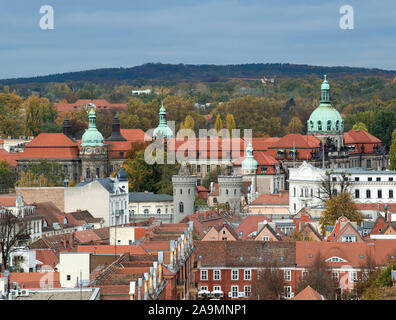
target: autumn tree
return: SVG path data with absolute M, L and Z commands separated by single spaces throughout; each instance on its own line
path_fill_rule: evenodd
M 319 222 L 323 233 L 326 225 L 333 225 L 339 217 L 344 216 L 351 221 L 355 221 L 359 226 L 363 220 L 363 216 L 361 212 L 357 209 L 356 205 L 351 196 L 350 193 L 345 192 L 340 194 L 329 199 L 325 200 L 325 209 L 322 213 Z
M 38 135 L 41 131 L 42 125 L 47 122 L 52 122 L 55 118 L 57 111 L 54 106 L 52 102 L 50 102 L 48 98 L 40 97 L 37 95 L 33 95 L 27 98 L 23 104 L 25 111 L 25 118 L 26 116 L 25 125 L 25 135 L 30 136 L 34 136 Z
M 301 121 L 298 117 L 294 116 L 290 121 L 286 129 L 287 133 L 302 133 L 304 127 Z
M 319 194 L 313 196 L 320 199 L 324 201 L 331 198 L 336 195 L 344 193 L 349 192 L 349 188 L 351 184 L 349 180 L 350 174 L 343 172 L 338 175 L 334 175 L 332 171 L 326 171 L 320 182 L 319 189 Z
M 394 129 L 392 135 L 392 143 L 390 148 L 389 157 L 390 164 L 389 165 L 389 170 L 396 170 L 396 129 Z
M 226 125 L 227 129 L 229 132 L 230 137 L 232 137 L 232 130 L 235 129 L 236 129 L 236 125 L 234 117 L 232 114 L 227 114 L 226 119 Z
M 368 132 L 367 126 L 362 122 L 357 122 L 353 125 L 352 129 L 357 130 L 362 130 Z
M 1 122 L 0 131 L 0 135 L 8 137 L 9 136 L 17 138 L 24 133 L 24 121 L 22 109 L 23 98 L 19 97 L 14 90 L 11 94 L 7 88 L 4 93 L 0 93 L 0 124 Z
M 19 179 L 15 182 L 16 186 L 21 187 L 32 187 L 55 186 L 64 186 L 64 181 L 66 176 L 60 163 L 56 161 L 50 161 L 45 159 L 38 162 L 33 162 L 28 164 L 26 170 L 21 172 Z
M 6 160 L 1 160 L 0 163 L 0 193 L 8 193 L 14 186 L 17 176 L 17 174 L 14 169 L 10 166 Z
M 280 268 L 274 257 L 269 257 L 262 268 L 258 270 L 257 277 L 252 279 L 252 285 L 251 300 L 280 300 L 284 292 L 284 287 L 285 283 L 284 274 Z
M 324 296 L 329 300 L 334 300 L 336 293 L 336 289 L 338 285 L 331 277 L 331 273 L 325 261 L 323 256 L 320 251 L 319 251 L 313 259 L 312 264 L 307 268 L 307 272 L 304 278 L 298 283 L 296 292 L 297 294 L 308 286 L 309 286 Z
M 2 210 L 0 213 L 0 245 L 2 260 L 1 267 L 2 271 L 9 268 L 9 262 L 10 254 L 22 246 L 26 245 L 28 238 L 29 240 L 28 234 L 30 231 L 27 226 L 27 222 L 22 217 L 21 212 L 16 215 L 10 210 Z
M 195 125 L 193 117 L 191 115 L 187 115 L 184 121 L 185 122 L 181 124 L 180 129 L 189 129 L 194 130 L 194 125 Z
M 217 132 L 220 132 L 223 128 L 223 123 L 221 119 L 220 114 L 217 114 L 215 123 L 214 128 Z

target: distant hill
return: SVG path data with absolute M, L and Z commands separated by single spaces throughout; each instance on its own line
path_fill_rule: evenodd
M 342 77 L 347 75 L 356 76 L 369 76 L 392 77 L 396 76 L 396 71 L 392 71 L 377 69 L 359 68 L 339 66 L 335 67 L 302 65 L 283 63 L 260 63 L 233 65 L 198 65 L 176 64 L 148 63 L 140 66 L 125 68 L 107 68 L 75 72 L 56 74 L 36 77 L 8 79 L 0 80 L 0 84 L 6 85 L 73 81 L 106 82 L 127 82 L 141 79 L 159 81 L 213 81 L 224 80 L 234 78 L 259 78 L 264 76 L 269 77 L 302 77 L 310 75 L 316 75 L 321 77 L 325 73 L 333 78 Z

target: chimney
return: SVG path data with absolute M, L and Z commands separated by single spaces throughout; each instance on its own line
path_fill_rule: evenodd
M 155 268 L 151 267 L 150 268 L 148 283 L 148 288 L 149 294 L 152 294 L 153 292 L 153 281 L 154 273 L 154 269 Z
M 158 285 L 160 285 L 162 281 L 163 274 L 162 273 L 163 269 L 162 271 L 163 259 L 163 251 L 159 251 L 158 254 Z
M 67 115 L 67 113 L 63 122 L 63 134 L 70 138 L 71 139 L 72 139 L 71 132 L 71 125 Z
M 156 261 L 154 262 L 153 263 L 153 289 L 156 290 L 157 286 L 158 270 L 158 262 Z
M 142 300 L 142 278 L 138 278 L 138 296 L 137 300 Z
M 174 240 L 170 240 L 170 264 L 173 270 L 174 266 L 175 268 L 174 261 L 174 257 L 175 245 Z
M 129 294 L 130 300 L 135 300 L 135 288 L 136 282 L 134 281 L 130 281 L 130 285 Z
M 144 273 L 143 287 L 144 295 L 144 300 L 148 300 L 148 285 L 149 275 L 148 273 Z

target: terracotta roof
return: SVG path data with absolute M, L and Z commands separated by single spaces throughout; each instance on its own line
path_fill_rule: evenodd
M 380 144 L 382 141 L 369 133 L 363 130 L 361 130 L 357 129 L 357 130 L 352 129 L 345 133 L 344 132 L 344 136 L 345 144 L 355 144 L 359 143 L 368 144 Z
M 58 223 L 62 225 L 64 224 L 64 216 L 62 211 L 52 202 L 40 202 L 38 203 L 34 203 L 32 204 L 36 206 L 35 212 L 36 210 L 36 213 L 42 215 L 49 225 L 51 228 L 53 223 Z
M 0 197 L 0 205 L 5 206 L 14 207 L 16 204 L 16 194 L 1 194 Z
M 380 212 L 385 212 L 384 205 L 387 204 L 389 207 L 387 212 L 396 213 L 396 203 L 354 203 L 359 211 L 378 211 L 378 208 Z
M 25 150 L 26 148 L 39 147 L 75 147 L 77 146 L 76 142 L 75 142 L 68 137 L 62 133 L 41 133 L 37 136 L 30 142 L 25 146 Z
M 266 221 L 270 221 L 266 216 L 262 215 L 249 215 L 244 218 L 244 219 L 240 225 L 235 230 L 239 237 L 240 238 L 246 240 L 249 235 L 253 232 L 257 232 L 258 230 L 258 223 L 261 222 Z M 242 236 L 239 236 L 241 232 L 242 232 Z
M 59 256 L 51 249 L 36 249 L 34 250 L 36 253 L 36 260 L 40 261 L 44 265 L 50 266 L 50 267 L 54 268 L 59 262 Z
M 98 242 L 101 241 L 101 238 L 96 235 L 97 234 L 92 231 L 94 230 L 89 229 L 87 230 L 85 230 L 74 232 L 74 237 L 82 243 L 88 243 L 92 241 L 94 242 Z
M 81 106 L 86 104 L 89 103 L 93 103 L 97 108 L 97 110 L 104 110 L 108 109 L 110 110 L 116 108 L 122 108 L 122 109 L 126 108 L 126 104 L 112 104 L 107 101 L 108 100 L 102 99 L 78 99 L 76 102 L 72 103 L 59 103 L 55 104 L 55 106 L 59 112 L 71 112 L 80 109 Z M 78 108 L 73 108 L 76 106 Z
M 123 254 L 126 252 L 128 252 L 132 254 L 145 254 L 147 253 L 141 246 L 137 245 L 116 245 L 118 246 L 110 245 L 78 245 L 76 248 L 76 252 L 90 252 L 94 254 Z
M 311 135 L 293 134 L 288 134 L 278 140 L 273 142 L 269 147 L 269 149 L 280 148 L 288 149 L 293 148 L 293 146 L 297 149 L 303 149 L 307 148 L 310 149 L 315 148 L 319 148 L 320 140 L 317 138 Z
M 280 140 L 280 138 L 276 137 L 253 137 L 251 140 L 253 150 L 258 151 L 264 151 L 268 150 L 268 147 L 274 143 Z
M 289 191 L 287 190 L 279 191 L 279 193 L 277 194 L 273 194 L 265 193 L 267 194 L 262 194 L 255 200 L 250 204 L 251 206 L 258 205 L 288 205 L 289 203 Z
M 213 192 L 209 193 L 209 196 L 219 196 L 219 187 L 218 183 L 214 183 L 213 186 L 213 190 L 214 188 Z
M 315 290 L 309 286 L 307 286 L 307 287 L 297 294 L 292 300 L 326 300 L 326 298 Z
M 60 288 L 60 276 L 59 272 L 41 272 L 19 273 L 11 272 L 10 277 L 10 282 L 17 282 L 19 287 L 22 288 L 33 289 L 37 289 L 41 288 L 42 282 L 44 281 L 48 282 L 46 284 L 50 281 L 50 284 L 53 285 L 53 288 Z M 1 276 L 4 277 L 4 273 L 1 273 Z
M 129 141 L 140 141 L 144 142 L 145 140 L 145 138 L 151 140 L 151 139 L 143 130 L 139 129 L 121 129 L 120 131 L 122 136 Z

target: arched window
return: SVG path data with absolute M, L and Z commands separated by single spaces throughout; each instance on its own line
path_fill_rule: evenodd
M 157 209 L 157 214 L 161 214 L 161 209 L 159 209 L 161 208 Z
M 236 195 L 236 189 L 234 189 L 234 195 Z
M 226 195 L 228 195 L 228 189 L 226 189 Z
M 182 194 L 182 189 L 180 189 L 180 194 Z
M 339 128 L 339 120 L 337 120 L 336 123 L 336 129 L 338 132 Z
M 330 131 L 331 129 L 331 120 L 328 120 L 327 123 L 327 130 Z
M 322 125 L 321 121 L 318 121 L 318 130 L 321 131 L 322 129 Z
M 313 129 L 314 125 L 313 121 L 312 120 L 308 123 L 310 123 L 310 129 Z
M 190 196 L 190 189 L 188 189 L 188 193 Z
M 180 202 L 179 205 L 179 211 L 180 213 L 184 213 L 184 206 L 183 202 Z
M 294 188 L 294 192 L 293 193 L 294 195 L 292 196 L 296 197 L 296 188 Z
M 144 214 L 147 215 L 149 214 L 149 209 L 145 208 L 147 209 L 144 209 Z

